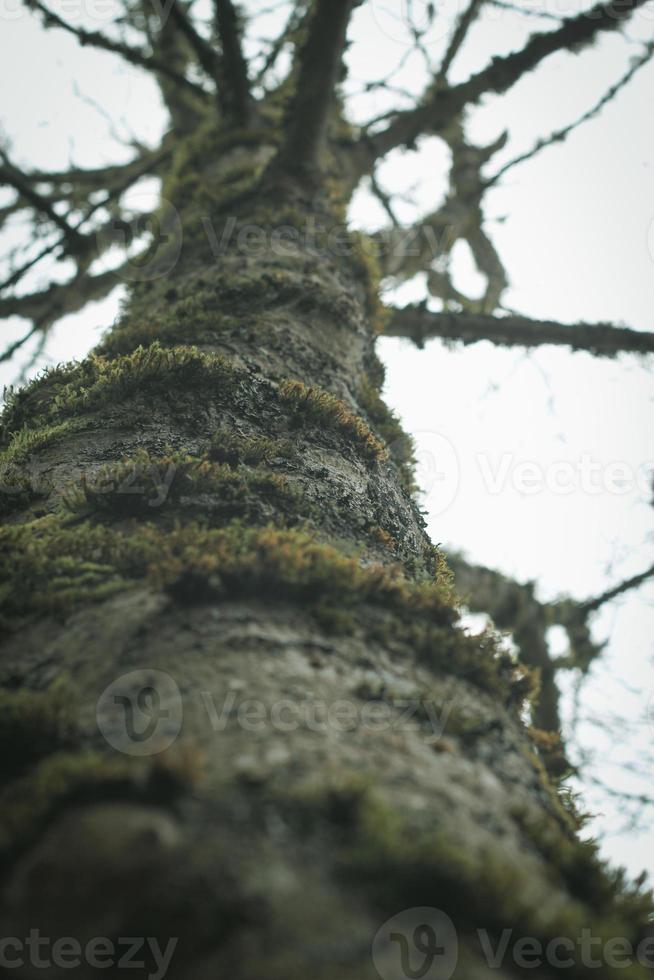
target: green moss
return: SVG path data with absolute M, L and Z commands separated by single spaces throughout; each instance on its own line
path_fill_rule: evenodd
M 305 531 L 245 527 L 238 523 L 219 529 L 208 529 L 192 523 L 166 532 L 148 523 L 122 532 L 100 525 L 67 525 L 53 516 L 29 524 L 0 528 L 0 553 L 4 559 L 1 593 L 8 610 L 36 608 L 53 610 L 62 604 L 65 608 L 91 594 L 100 598 L 125 584 L 127 578 L 147 577 L 160 586 L 170 586 L 183 573 L 213 578 L 214 590 L 259 594 L 262 586 L 269 585 L 272 596 L 298 596 L 319 601 L 331 596 L 351 605 L 364 601 L 405 605 L 408 610 L 451 619 L 451 611 L 437 584 L 416 586 L 404 580 L 399 569 L 382 566 L 362 567 L 356 558 L 348 558 L 329 546 L 319 544 Z
M 28 406 L 30 422 L 37 420 L 54 424 L 67 417 L 91 410 L 106 404 L 110 405 L 130 396 L 147 394 L 157 390 L 168 391 L 172 382 L 190 389 L 209 388 L 222 394 L 230 393 L 239 374 L 227 359 L 219 355 L 203 353 L 192 347 L 179 346 L 167 349 L 155 342 L 147 348 L 139 347 L 131 354 L 110 359 L 93 354 L 80 364 L 54 372 L 25 389 L 23 400 Z M 11 428 L 16 422 L 10 405 L 7 420 Z
M 65 526 L 58 517 L 52 515 L 23 525 L 0 527 L 0 602 L 6 622 L 26 614 L 57 612 L 61 614 L 86 601 L 97 601 L 126 587 L 126 581 L 117 571 L 115 556 L 118 544 L 114 535 L 105 528 L 85 525 L 76 529 Z
M 0 853 L 13 850 L 30 839 L 50 814 L 65 802 L 86 792 L 95 795 L 100 787 L 125 788 L 133 783 L 134 762 L 127 759 L 112 759 L 90 752 L 81 753 L 57 752 L 44 759 L 26 776 L 11 783 L 0 795 Z
M 250 160 L 254 157 L 253 151 L 258 147 L 276 145 L 280 138 L 280 132 L 271 127 L 261 127 L 222 129 L 211 117 L 189 137 L 179 145 L 162 189 L 162 197 L 172 203 L 182 212 L 190 206 L 196 209 L 211 205 L 214 213 L 216 208 L 229 203 L 241 193 L 249 189 L 261 172 L 263 165 L 237 163 L 231 170 L 221 174 L 221 182 L 212 182 L 211 175 L 207 173 L 207 160 L 216 159 L 218 154 L 224 158 L 230 151 L 239 148 L 248 149 Z
M 263 338 L 273 344 L 278 334 L 278 324 L 274 315 L 275 308 L 292 303 L 298 314 L 321 312 L 331 319 L 336 327 L 346 326 L 354 322 L 358 314 L 357 306 L 352 297 L 339 291 L 325 287 L 320 278 L 305 269 L 273 270 L 266 268 L 242 274 L 212 275 L 210 283 L 201 276 L 192 278 L 187 285 L 172 287 L 156 297 L 154 309 L 152 296 L 133 295 L 120 321 L 104 339 L 98 351 L 104 354 L 127 353 L 140 344 L 146 345 L 158 339 L 164 346 L 179 343 L 218 343 L 230 337 L 261 344 Z M 271 216 L 273 230 L 284 224 L 278 216 L 274 221 Z M 231 237 L 238 236 L 237 227 L 231 230 Z M 257 217 L 257 227 L 264 228 L 264 223 Z
M 66 384 L 73 378 L 78 370 L 76 362 L 46 369 L 26 386 L 19 389 L 10 388 L 6 393 L 3 410 L 0 419 L 0 439 L 8 452 L 13 445 L 13 451 L 19 459 L 23 457 L 50 441 L 49 436 L 54 430 L 64 431 L 61 425 L 34 425 L 35 419 L 41 415 L 53 393 Z M 40 443 L 39 433 L 48 433 Z M 52 434 L 53 439 L 58 436 Z
M 226 463 L 235 466 L 239 464 L 252 465 L 265 464 L 269 465 L 277 459 L 288 459 L 295 454 L 295 448 L 290 440 L 275 440 L 262 436 L 246 436 L 239 433 L 233 428 L 225 426 L 215 431 L 212 436 L 208 453 L 209 458 L 217 462 Z
M 369 535 L 380 545 L 385 549 L 393 554 L 397 554 L 397 542 L 389 533 L 379 526 L 374 525 L 368 529 Z
M 299 490 L 284 477 L 260 468 L 234 468 L 230 465 L 179 453 L 154 458 L 143 449 L 133 457 L 112 465 L 104 466 L 90 477 L 83 473 L 80 482 L 63 494 L 66 507 L 75 514 L 91 513 L 109 517 L 139 517 L 161 509 L 196 507 L 204 511 L 213 524 L 217 517 L 223 520 L 238 517 L 261 523 L 269 519 L 271 509 L 278 512 L 280 519 L 287 519 L 295 523 L 301 515 L 308 518 L 313 509 L 303 498 Z M 256 452 L 257 444 L 254 439 L 250 453 Z
M 238 373 L 227 359 L 218 355 L 203 353 L 192 347 L 181 346 L 167 349 L 155 342 L 148 348 L 139 347 L 132 353 L 112 360 L 93 355 L 80 366 L 80 375 L 58 392 L 51 409 L 53 413 L 73 414 L 135 394 L 142 394 L 154 388 L 167 389 L 172 379 L 179 385 L 211 387 L 226 393 L 232 390 Z
M 53 515 L 30 524 L 0 528 L 0 595 L 9 626 L 21 617 L 47 613 L 63 617 L 78 605 L 99 601 L 140 580 L 156 589 L 165 589 L 180 602 L 213 601 L 235 596 L 298 602 L 325 625 L 337 630 L 364 630 L 370 638 L 408 648 L 435 671 L 454 674 L 502 697 L 509 704 L 522 704 L 524 673 L 508 655 L 499 653 L 492 639 L 471 638 L 455 626 L 457 615 L 449 579 L 415 582 L 405 577 L 400 566 L 362 565 L 358 556 L 351 557 L 319 542 L 307 530 L 244 526 L 237 522 L 218 529 L 191 523 L 168 530 L 146 523 L 120 530 L 86 523 L 68 526 Z
M 400 472 L 402 483 L 408 493 L 414 493 L 417 489 L 414 470 L 416 462 L 415 457 L 415 445 L 411 436 L 405 432 L 397 416 L 384 402 L 378 389 L 368 378 L 364 378 L 358 393 L 359 402 L 366 412 L 376 430 L 389 448 L 391 457 L 397 465 Z
M 361 775 L 332 773 L 328 771 L 318 780 L 311 780 L 289 788 L 275 791 L 270 802 L 288 825 L 301 835 L 327 835 L 335 842 L 347 843 L 361 825 L 370 790 L 370 781 Z
M 68 433 L 75 430 L 75 424 L 72 419 L 55 425 L 48 425 L 35 429 L 25 427 L 13 433 L 7 448 L 0 455 L 0 467 L 23 463 L 34 453 L 57 440 Z
M 4 783 L 15 778 L 39 760 L 70 743 L 75 727 L 72 717 L 71 688 L 64 682 L 60 682 L 46 692 L 27 690 L 0 690 L 0 777 Z
M 474 846 L 469 838 L 444 830 L 442 822 L 426 810 L 408 813 L 401 806 L 384 801 L 370 780 L 354 774 L 325 772 L 321 777 L 288 789 L 265 788 L 263 802 L 268 812 L 273 808 L 302 840 L 310 840 L 321 855 L 328 855 L 332 871 L 360 894 L 376 911 L 380 921 L 404 908 L 426 906 L 439 908 L 453 918 L 460 939 L 482 927 L 499 937 L 503 929 L 511 929 L 516 938 L 532 936 L 546 943 L 557 935 L 577 939 L 591 924 L 597 937 L 626 936 L 636 943 L 647 934 L 653 897 L 626 883 L 623 873 L 610 871 L 597 857 L 595 848 L 568 836 L 563 828 L 554 826 L 543 863 L 534 858 L 530 839 L 525 850 L 518 844 L 522 828 L 518 820 L 515 843 L 499 837 Z M 598 971 L 580 964 L 569 975 L 588 978 Z
M 144 321 L 138 317 L 114 328 L 104 339 L 98 350 L 98 354 L 115 355 L 126 354 L 140 346 L 146 347 L 156 342 L 164 346 L 186 344 L 211 344 L 231 333 L 241 331 L 243 321 L 238 317 L 226 314 L 211 312 L 206 301 L 202 302 L 201 297 L 196 297 L 193 303 L 184 304 L 181 310 L 175 305 L 172 311 L 165 313 L 161 310 L 153 319 Z
M 171 807 L 192 785 L 197 775 L 197 755 L 191 748 L 171 750 L 154 760 L 109 756 L 91 751 L 61 751 L 54 743 L 50 753 L 24 775 L 8 784 L 0 794 L 0 864 L 10 861 L 43 830 L 44 826 L 65 806 L 122 800 Z
M 34 430 L 25 427 L 17 431 L 10 440 L 7 448 L 0 452 L 0 516 L 6 516 L 27 505 L 33 500 L 48 493 L 49 487 L 36 480 L 37 473 L 31 471 L 28 465 L 30 456 L 69 432 L 75 431 L 76 427 L 73 419 L 58 425 L 41 427 Z
M 418 621 L 401 624 L 392 622 L 385 627 L 378 638 L 385 642 L 406 643 L 413 649 L 417 658 L 437 674 L 447 673 L 460 677 L 494 696 L 508 707 L 520 711 L 531 695 L 531 685 L 528 672 L 508 654 L 502 651 L 496 635 L 490 632 L 480 636 L 470 637 L 460 629 L 448 629 L 439 624 L 426 623 Z
M 364 420 L 354 414 L 345 403 L 332 394 L 316 387 L 310 387 L 299 381 L 288 380 L 281 383 L 279 387 L 280 400 L 292 408 L 296 424 L 301 425 L 328 426 L 340 432 L 363 451 L 368 458 L 379 461 L 387 458 L 388 454 L 387 449 L 373 433 Z
M 576 827 L 565 813 L 563 821 L 558 816 L 524 808 L 515 808 L 512 814 L 526 840 L 542 857 L 551 875 L 563 882 L 570 893 L 585 903 L 597 914 L 607 915 L 619 908 L 621 904 L 638 905 L 644 913 L 651 912 L 653 900 L 651 894 L 634 896 L 623 868 L 614 869 L 600 858 L 598 844 L 592 840 L 579 840 L 576 835 Z
M 385 325 L 389 317 L 389 312 L 382 302 L 380 296 L 381 270 L 378 246 L 373 238 L 360 232 L 350 232 L 349 236 L 352 244 L 351 253 L 351 266 L 359 280 L 363 285 L 370 328 L 374 335 L 379 335 L 383 333 Z
M 15 511 L 27 506 L 36 495 L 30 478 L 23 468 L 11 465 L 9 466 L 0 466 L 0 518 L 6 517 Z

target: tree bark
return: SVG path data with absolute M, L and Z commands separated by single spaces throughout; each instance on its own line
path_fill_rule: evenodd
M 251 130 L 227 143 L 217 130 L 204 129 L 178 152 L 164 188 L 160 245 L 139 269 L 127 307 L 97 353 L 78 366 L 57 368 L 11 398 L 4 418 L 4 612 L 2 749 L 7 773 L 0 841 L 4 877 L 2 927 L 4 936 L 97 937 L 179 937 L 167 976 L 245 980 L 390 976 L 392 949 L 371 956 L 371 943 L 384 921 L 409 907 L 435 906 L 453 919 L 458 935 L 459 977 L 513 976 L 511 962 L 491 971 L 475 930 L 489 929 L 494 943 L 505 927 L 545 941 L 593 926 L 596 935 L 640 937 L 645 928 L 637 901 L 616 900 L 620 887 L 578 837 L 579 818 L 544 769 L 542 751 L 523 722 L 526 679 L 488 637 L 470 637 L 458 626 L 448 576 L 412 499 L 407 439 L 378 396 L 383 374 L 374 352 L 376 297 L 366 258 L 352 235 L 325 236 L 339 226 L 335 201 L 276 179 L 273 189 L 259 178 L 275 146 L 270 132 Z M 577 963 L 567 976 L 612 976 Z M 43 970 L 27 964 L 17 976 L 43 976 Z M 96 975 L 87 962 L 76 975 Z M 45 975 L 68 975 L 53 965 Z

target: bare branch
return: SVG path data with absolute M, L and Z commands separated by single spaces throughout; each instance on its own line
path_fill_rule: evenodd
M 46 218 L 58 229 L 62 232 L 66 247 L 72 255 L 78 254 L 81 250 L 83 238 L 62 216 L 57 213 L 49 199 L 38 193 L 11 162 L 4 150 L 0 149 L 0 159 L 3 163 L 0 167 L 0 183 L 14 188 L 29 205 Z
M 214 0 L 215 8 L 216 22 L 221 43 L 222 53 L 219 64 L 219 96 L 223 110 L 227 118 L 239 124 L 246 124 L 249 118 L 251 98 L 247 64 L 242 51 L 239 20 L 236 10 L 231 0 Z
M 161 146 L 156 150 L 121 167 L 111 168 L 111 179 L 107 180 L 104 188 L 107 192 L 102 199 L 93 204 L 89 204 L 76 225 L 64 228 L 64 233 L 46 245 L 34 255 L 11 273 L 0 285 L 0 293 L 17 284 L 27 272 L 48 256 L 58 253 L 58 258 L 71 258 L 76 262 L 79 272 L 84 272 L 92 259 L 115 243 L 123 245 L 130 239 L 130 222 L 122 223 L 114 213 L 106 225 L 85 233 L 81 230 L 97 211 L 107 207 L 144 176 L 155 171 L 170 154 L 169 141 L 165 137 Z M 31 183 L 48 182 L 50 175 L 37 171 L 20 175 L 31 196 L 38 197 L 31 187 Z M 73 201 L 76 195 L 74 185 L 66 194 L 62 194 L 56 199 Z M 74 238 L 75 249 L 71 250 L 69 244 L 71 233 Z M 67 183 L 61 175 L 55 175 L 63 184 Z M 86 177 L 96 171 L 81 171 Z M 64 310 L 49 322 L 70 311 Z M 36 202 L 27 201 L 36 208 Z M 13 302 L 9 299 L 2 302 Z
M 335 88 L 341 69 L 348 25 L 356 0 L 316 0 L 315 9 L 308 27 L 308 37 L 297 58 L 295 92 L 287 108 L 284 141 L 272 169 L 290 171 L 298 178 L 310 179 L 318 169 L 319 155 L 327 127 L 329 112 L 334 102 Z
M 299 0 L 295 0 L 291 13 L 284 27 L 281 32 L 272 43 L 269 51 L 261 67 L 257 73 L 255 79 L 258 84 L 262 83 L 266 75 L 275 65 L 285 45 L 292 37 L 299 27 L 305 14 L 303 8 L 303 4 Z
M 11 360 L 15 353 L 19 350 L 38 332 L 39 328 L 36 326 L 32 326 L 28 332 L 20 338 L 7 346 L 4 351 L 0 355 L 0 362 L 5 362 Z
M 219 82 L 218 59 L 217 51 L 198 33 L 183 9 L 179 0 L 175 0 L 171 6 L 171 16 L 176 26 L 187 40 L 195 55 L 198 62 L 205 72 L 218 86 Z
M 654 55 L 654 44 L 648 44 L 643 54 L 633 62 L 627 72 L 613 85 L 606 92 L 593 106 L 574 121 L 566 126 L 552 133 L 546 138 L 537 141 L 531 149 L 516 157 L 505 164 L 492 176 L 483 181 L 484 187 L 489 187 L 495 184 L 513 167 L 532 158 L 545 148 L 554 144 L 563 142 L 574 130 L 600 113 L 603 108 L 614 99 L 617 94 L 628 84 L 641 68 L 649 62 Z
M 538 19 L 548 19 L 560 23 L 562 18 L 555 14 L 542 10 L 532 9 L 527 7 L 523 7 L 518 4 L 511 3 L 504 0 L 487 0 L 491 5 L 500 9 L 504 9 L 521 15 Z
M 520 584 L 496 571 L 482 566 L 471 565 L 460 555 L 448 554 L 448 562 L 454 573 L 457 588 L 471 612 L 489 614 L 498 629 L 510 631 L 518 650 L 521 662 L 539 671 L 540 679 L 540 689 L 538 701 L 534 708 L 534 723 L 539 729 L 557 732 L 560 728 L 559 706 L 559 693 L 555 678 L 555 662 L 551 659 L 547 642 L 547 630 L 551 623 L 546 607 L 535 598 L 533 583 Z
M 81 195 L 81 189 L 84 188 L 83 194 L 85 201 L 89 190 L 94 191 L 100 188 L 108 190 L 116 186 L 125 188 L 130 185 L 130 178 L 137 180 L 145 174 L 155 172 L 171 155 L 173 142 L 171 138 L 173 134 L 169 132 L 164 137 L 160 145 L 155 149 L 146 149 L 127 163 L 110 165 L 93 168 L 71 167 L 67 170 L 55 171 L 31 170 L 22 172 L 22 177 L 28 184 L 44 184 L 53 186 L 52 198 L 58 200 L 77 200 Z
M 596 597 L 581 604 L 581 608 L 587 613 L 595 611 L 608 602 L 629 591 L 638 587 L 653 577 L 654 577 L 654 564 L 644 571 L 627 579 Z
M 433 83 L 415 109 L 398 113 L 386 129 L 363 141 L 361 148 L 363 160 L 368 159 L 363 170 L 368 171 L 371 162 L 399 145 L 412 145 L 421 134 L 438 132 L 466 106 L 476 103 L 486 93 L 503 93 L 527 73 L 535 68 L 549 55 L 562 50 L 579 51 L 580 47 L 596 38 L 600 32 L 617 29 L 636 9 L 648 0 L 613 0 L 609 3 L 601 3 L 577 16 L 564 20 L 560 28 L 553 31 L 533 34 L 523 49 L 507 56 L 494 58 L 487 67 L 462 83 L 447 89 Z
M 552 321 L 542 321 L 520 316 L 496 316 L 470 313 L 432 312 L 421 304 L 394 309 L 385 330 L 385 336 L 405 337 L 421 348 L 427 339 L 440 338 L 469 345 L 485 340 L 501 346 L 536 347 L 546 345 L 568 346 L 574 350 L 583 350 L 597 356 L 613 357 L 622 352 L 645 354 L 654 353 L 654 333 L 606 324 L 583 324 L 567 325 Z
M 116 41 L 97 31 L 89 31 L 73 26 L 51 11 L 39 0 L 23 0 L 28 7 L 42 15 L 45 27 L 53 27 L 61 29 L 75 37 L 81 45 L 94 47 L 118 55 L 131 64 L 165 76 L 195 95 L 205 99 L 207 94 L 203 89 L 178 72 L 164 61 L 149 55 L 141 49 Z
M 485 0 L 469 0 L 468 6 L 462 13 L 458 20 L 437 73 L 435 84 L 439 86 L 445 83 L 451 66 L 467 37 L 470 29 L 480 12 Z
M 64 283 L 51 285 L 41 291 L 21 296 L 0 299 L 0 317 L 16 316 L 30 320 L 34 323 L 34 329 L 44 331 L 63 316 L 80 311 L 91 301 L 100 299 L 109 294 L 111 290 L 120 284 L 120 269 L 102 273 L 95 276 L 78 275 Z

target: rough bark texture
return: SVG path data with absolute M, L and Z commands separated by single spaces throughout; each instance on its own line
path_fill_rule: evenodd
M 136 285 L 124 313 L 98 355 L 77 366 L 56 369 L 10 399 L 3 431 L 6 517 L 2 533 L 5 634 L 0 665 L 3 688 L 2 754 L 7 773 L 0 838 L 3 873 L 2 935 L 125 936 L 181 937 L 167 976 L 242 980 L 376 977 L 370 945 L 383 920 L 410 906 L 435 906 L 453 917 L 459 934 L 459 977 L 509 976 L 510 968 L 488 969 L 474 930 L 511 928 L 545 940 L 593 927 L 596 935 L 644 935 L 641 915 L 578 837 L 578 819 L 543 767 L 546 755 L 522 720 L 525 679 L 489 638 L 467 637 L 458 627 L 449 580 L 411 496 L 408 442 L 378 396 L 382 373 L 374 352 L 375 286 L 365 255 L 352 237 L 343 249 L 321 249 L 305 237 L 272 248 L 271 229 L 336 223 L 334 198 L 258 179 L 275 146 L 271 128 L 232 135 L 228 144 L 210 127 L 192 136 L 175 156 L 163 193 L 181 215 L 185 238 L 179 260 L 168 270 L 171 230 L 154 259 L 167 274 Z M 132 700 L 147 679 L 176 720 L 175 695 L 151 671 L 166 671 L 181 691 L 184 718 L 176 741 L 159 754 L 134 757 L 121 703 L 103 719 L 114 746 L 99 731 L 95 707 L 105 687 L 135 670 L 146 673 L 119 681 L 115 691 Z M 354 722 L 288 725 L 288 707 L 344 701 L 355 707 Z M 238 220 L 230 244 L 216 257 L 208 246 L 206 215 L 219 239 L 230 218 Z M 266 229 L 265 243 L 249 256 L 235 241 L 246 224 Z M 246 724 L 236 710 L 245 699 L 264 704 L 263 723 Z M 392 724 L 361 721 L 369 705 L 387 706 Z M 400 722 L 406 699 L 421 705 L 410 727 Z M 614 974 L 576 966 L 567 976 Z M 157 475 L 173 476 L 162 496 Z M 446 724 L 435 729 L 431 708 Z

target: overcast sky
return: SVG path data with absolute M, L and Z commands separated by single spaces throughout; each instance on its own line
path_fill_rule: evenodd
M 421 350 L 391 338 L 379 343 L 388 371 L 386 396 L 417 440 L 424 505 L 432 539 L 522 580 L 537 579 L 542 597 L 566 593 L 583 599 L 651 565 L 654 512 L 650 504 L 654 453 L 651 361 L 628 356 L 609 362 L 548 347 L 531 353 L 495 349 L 488 342 L 461 351 L 434 341 Z M 487 197 L 487 226 L 512 282 L 503 302 L 528 315 L 570 322 L 607 320 L 654 331 L 654 64 L 649 64 L 600 116 L 509 174 Z M 0 0 L 0 88 L 3 93 L 3 124 L 16 160 L 36 166 L 94 165 L 128 159 L 129 149 L 119 141 L 155 142 L 166 121 L 152 81 L 106 54 L 82 49 L 60 33 L 45 34 L 34 19 L 18 11 L 19 0 Z M 597 754 L 597 766 L 587 769 L 614 786 L 644 792 L 650 788 L 624 768 L 646 764 L 654 741 L 653 660 L 654 588 L 650 585 L 606 608 L 597 619 L 597 637 L 608 638 L 607 651 L 581 692 L 579 733 L 582 745 Z M 511 139 L 496 159 L 499 164 L 584 112 L 620 77 L 644 40 L 654 38 L 654 3 L 647 4 L 627 27 L 627 39 L 612 35 L 579 56 L 555 56 L 501 99 L 489 99 L 468 118 L 470 136 L 489 143 L 507 128 Z M 408 38 L 399 16 L 404 0 L 369 0 L 356 12 L 348 86 L 352 94 L 407 53 Z M 386 189 L 403 193 L 413 184 L 415 203 L 398 206 L 404 221 L 435 208 L 445 188 L 447 153 L 435 138 L 414 153 L 392 154 L 379 173 Z M 549 22 L 491 6 L 478 24 L 451 77 L 462 80 L 495 53 L 506 53 L 522 43 L 530 30 L 547 28 Z M 605 852 L 637 874 L 654 852 L 654 832 L 620 833 L 621 808 L 587 786 L 589 807 L 599 814 L 592 831 L 603 834 Z M 120 289 L 108 299 L 61 323 L 38 366 L 83 355 L 116 316 Z M 56 9 L 100 28 L 116 11 L 115 0 L 69 0 Z M 351 210 L 357 226 L 379 228 L 385 220 L 376 202 L 362 189 Z M 428 50 L 437 55 L 459 6 L 448 2 L 427 39 Z M 460 247 L 454 261 L 458 284 L 470 291 L 480 286 L 469 255 Z M 387 104 L 381 96 L 355 96 L 351 109 L 358 120 L 383 110 Z M 409 59 L 398 80 L 415 89 L 426 69 L 418 56 Z M 580 2 L 550 1 L 523 6 L 562 15 L 582 9 Z M 424 297 L 422 282 L 403 287 L 393 298 L 402 303 Z M 3 326 L 3 344 L 26 330 L 17 319 Z M 11 381 L 17 364 L 2 367 L 2 381 Z M 428 4 L 413 2 L 419 17 Z

